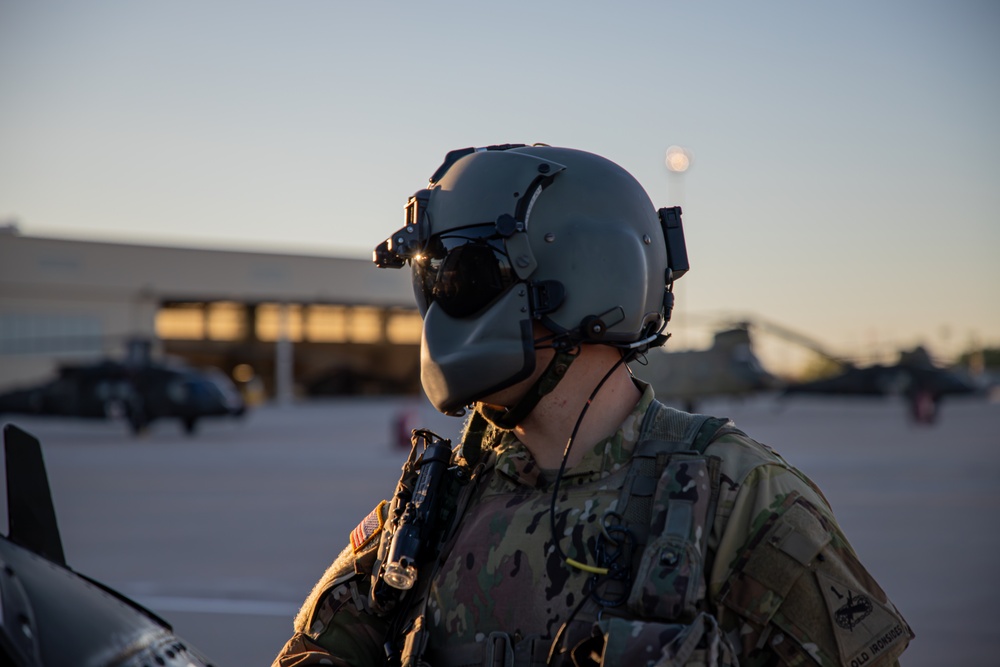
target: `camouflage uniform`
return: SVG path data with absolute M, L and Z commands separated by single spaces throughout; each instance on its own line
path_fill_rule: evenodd
M 610 543 L 600 535 L 624 524 L 639 538 L 634 553 L 622 556 L 632 564 L 629 583 L 602 580 L 595 591 L 613 606 L 601 607 L 587 598 L 596 576 L 566 564 L 555 550 L 549 525 L 553 472 L 539 469 L 527 449 L 508 433 L 493 447 L 495 464 L 479 475 L 468 507 L 429 588 L 423 622 L 427 632 L 426 662 L 434 667 L 491 664 L 543 665 L 551 643 L 569 619 L 559 645 L 592 651 L 605 665 L 718 663 L 749 665 L 892 665 L 913 635 L 906 623 L 858 561 L 818 488 L 773 451 L 732 428 L 724 428 L 701 455 L 681 454 L 670 459 L 655 489 L 636 481 L 640 427 L 654 403 L 652 390 L 646 386 L 640 402 L 614 435 L 594 447 L 561 481 L 556 513 L 556 537 L 566 557 L 592 565 Z M 364 667 L 387 664 L 383 647 L 389 622 L 372 613 L 368 595 L 374 547 L 370 543 L 347 548 L 317 585 L 295 621 L 295 634 L 275 660 L 275 666 L 326 664 Z M 630 522 L 640 501 L 647 503 L 645 526 Z M 622 487 L 639 499 L 623 501 Z M 496 663 L 484 660 L 486 650 L 495 652 Z

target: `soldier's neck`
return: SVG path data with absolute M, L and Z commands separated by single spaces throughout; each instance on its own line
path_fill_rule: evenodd
M 566 375 L 551 393 L 546 395 L 522 423 L 514 428 L 515 434 L 531 453 L 539 466 L 550 469 L 559 468 L 568 441 L 592 391 L 618 358 L 618 351 L 601 346 L 593 346 L 585 351 L 570 367 Z M 614 434 L 642 396 L 626 366 L 622 364 L 615 371 L 600 390 L 587 410 L 573 443 L 567 461 L 567 469 L 574 467 L 598 442 Z

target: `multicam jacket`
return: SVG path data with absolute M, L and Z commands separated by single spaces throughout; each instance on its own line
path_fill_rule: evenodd
M 426 645 L 422 660 L 433 667 L 544 665 L 554 640 L 568 651 L 582 647 L 593 665 L 680 665 L 687 659 L 739 665 L 892 665 L 914 634 L 858 560 L 818 488 L 774 451 L 728 426 L 704 450 L 669 456 L 655 486 L 634 474 L 643 460 L 651 413 L 687 425 L 691 417 L 657 404 L 647 386 L 640 401 L 613 436 L 595 446 L 560 482 L 554 536 L 550 527 L 554 471 L 540 470 L 526 448 L 508 433 L 494 446 L 491 464 L 474 477 L 469 503 L 425 595 L 421 617 Z M 295 632 L 272 667 L 319 665 L 370 667 L 387 664 L 384 647 L 391 620 L 374 613 L 369 596 L 374 545 L 385 514 L 379 507 L 355 532 L 351 543 L 315 587 L 295 621 Z M 586 570 L 590 567 L 613 566 L 626 562 L 627 580 L 609 581 Z

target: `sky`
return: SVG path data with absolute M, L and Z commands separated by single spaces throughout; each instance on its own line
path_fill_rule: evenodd
M 680 346 L 702 344 L 709 329 L 733 318 L 757 317 L 796 330 L 845 355 L 880 355 L 921 343 L 943 358 L 977 345 L 1000 345 L 1000 4 L 990 1 L 691 2 L 657 1 L 354 2 L 299 0 L 289 2 L 0 0 L 0 223 L 16 222 L 23 235 L 362 257 L 401 224 L 404 203 L 427 179 L 449 149 L 504 143 L 545 143 L 596 152 L 622 165 L 642 183 L 657 206 L 682 205 L 692 271 L 679 282 L 675 327 Z M 663 154 L 670 145 L 684 146 L 692 155 L 691 168 L 681 176 L 666 171 Z

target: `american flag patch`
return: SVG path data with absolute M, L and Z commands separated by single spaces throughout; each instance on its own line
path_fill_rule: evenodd
M 384 499 L 370 514 L 365 517 L 351 533 L 350 539 L 353 550 L 356 553 L 366 546 L 381 530 L 384 524 L 383 514 L 382 509 L 388 503 Z

